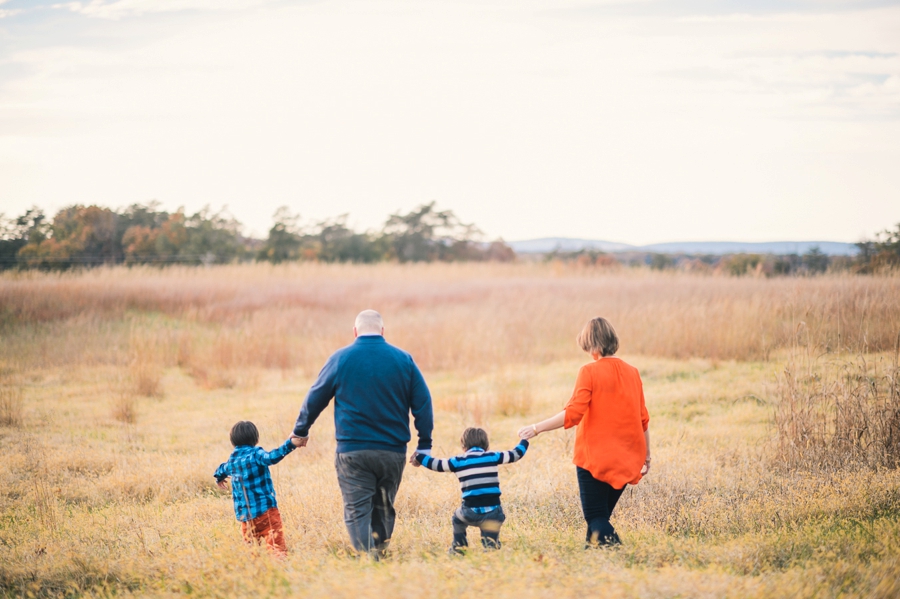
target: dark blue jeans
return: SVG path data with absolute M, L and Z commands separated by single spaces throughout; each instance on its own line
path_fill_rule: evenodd
M 586 542 L 588 546 L 609 545 L 619 544 L 620 540 L 610 521 L 612 513 L 624 489 L 615 489 L 609 484 L 594 478 L 588 470 L 577 467 L 577 475 L 583 512 L 587 525 Z

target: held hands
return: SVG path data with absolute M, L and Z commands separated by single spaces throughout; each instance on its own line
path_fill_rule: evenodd
M 300 437 L 296 435 L 292 434 L 290 438 L 292 445 L 296 448 L 305 447 L 308 442 L 309 438 L 308 434 L 306 437 Z
M 521 428 L 518 432 L 519 439 L 531 439 L 535 437 L 539 434 L 536 425 L 532 424 Z
M 415 450 L 410 457 L 409 460 L 409 464 L 413 466 L 414 467 L 421 467 L 421 465 L 418 461 L 416 457 L 417 453 Z

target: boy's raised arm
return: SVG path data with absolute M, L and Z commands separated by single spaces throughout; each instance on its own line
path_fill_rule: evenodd
M 523 457 L 527 451 L 529 444 L 528 440 L 522 439 L 516 447 L 512 450 L 502 452 L 501 455 L 500 463 L 503 464 L 511 463 L 517 461 Z
M 266 466 L 274 465 L 281 461 L 284 457 L 295 449 L 295 445 L 289 439 L 277 448 L 267 452 L 259 447 L 255 457 L 259 463 Z
M 422 466 L 438 472 L 449 472 L 453 471 L 450 459 L 438 459 L 423 453 L 418 452 L 415 454 L 415 458 Z

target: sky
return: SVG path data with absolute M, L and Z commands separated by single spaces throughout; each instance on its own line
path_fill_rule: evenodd
M 517 240 L 553 236 L 599 239 L 636 244 L 691 240 L 824 240 L 856 242 L 900 221 L 900 1 L 854 0 L 386 0 L 289 2 L 277 0 L 0 0 L 0 213 L 15 217 L 34 204 L 51 213 L 72 203 L 118 207 L 157 200 L 167 210 L 226 207 L 254 235 L 265 236 L 275 211 L 285 204 L 309 223 L 346 213 L 358 229 L 380 228 L 389 214 L 432 201 L 480 227 L 488 239 Z

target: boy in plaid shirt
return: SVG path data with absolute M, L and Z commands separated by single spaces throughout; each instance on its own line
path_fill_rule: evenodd
M 240 421 L 233 426 L 230 437 L 234 450 L 227 461 L 219 466 L 214 475 L 220 489 L 227 489 L 226 478 L 232 477 L 232 494 L 236 519 L 241 522 L 242 537 L 249 543 L 265 541 L 269 550 L 279 557 L 285 556 L 287 552 L 282 523 L 268 466 L 276 464 L 299 445 L 299 441 L 291 439 L 269 453 L 257 446 L 259 435 L 255 425 L 248 421 Z

